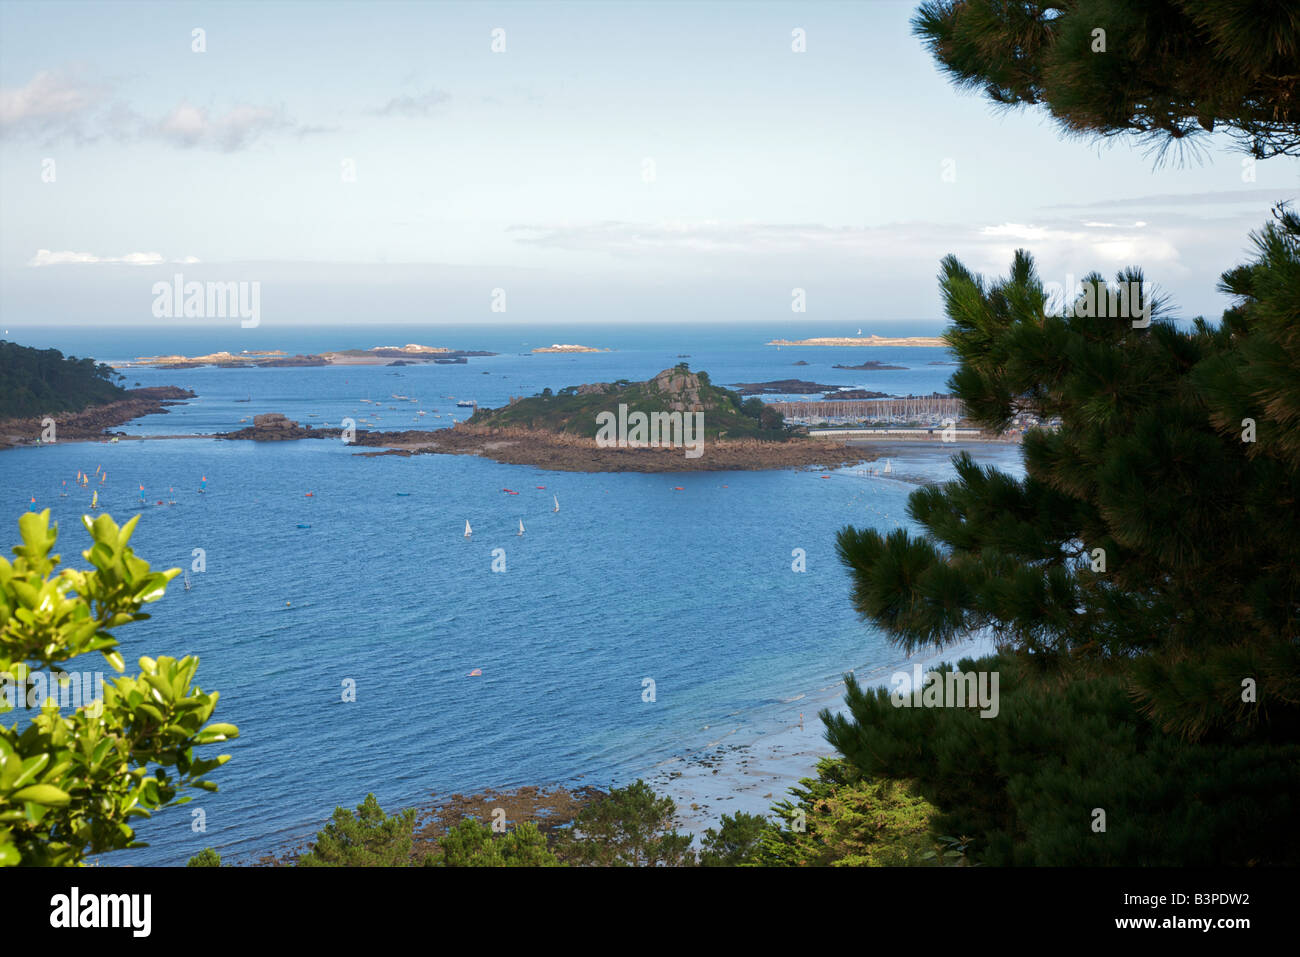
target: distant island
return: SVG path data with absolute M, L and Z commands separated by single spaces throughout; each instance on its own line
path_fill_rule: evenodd
M 767 345 L 780 346 L 833 346 L 837 347 L 850 346 L 931 347 L 947 347 L 947 343 L 940 337 L 883 337 L 872 335 L 868 337 L 822 337 L 797 340 L 776 339 L 768 342 Z
M 341 365 L 383 365 L 432 363 L 437 364 L 462 364 L 470 357 L 495 356 L 493 352 L 459 350 L 413 344 L 402 346 L 380 346 L 365 350 L 350 349 L 303 355 L 288 355 L 280 351 L 245 351 L 235 354 L 224 351 L 198 356 L 168 355 L 137 358 L 131 361 L 112 364 L 114 368 L 151 367 L 166 369 L 186 369 L 210 366 L 225 368 L 262 368 Z
M 832 368 L 845 370 L 858 371 L 906 370 L 908 367 L 887 364 L 874 360 L 870 360 L 858 365 L 847 365 L 837 364 L 832 366 Z
M 573 344 L 554 344 L 548 347 L 542 347 L 531 349 L 532 353 L 589 353 L 608 352 L 612 350 L 607 348 L 603 349 L 581 345 Z
M 829 385 L 795 379 L 775 380 L 763 383 L 740 383 L 732 385 L 742 396 L 776 395 L 804 395 L 821 394 L 833 399 L 873 399 L 890 397 L 889 393 L 868 390 L 847 388 L 835 385 Z

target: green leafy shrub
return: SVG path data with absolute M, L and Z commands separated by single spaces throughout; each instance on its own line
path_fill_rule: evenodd
M 193 685 L 199 659 L 139 658 L 140 673 L 103 683 L 103 697 L 63 715 L 56 700 L 47 697 L 30 720 L 0 727 L 0 865 L 79 865 L 87 855 L 138 846 L 131 823 L 164 807 L 189 801 L 185 789 L 217 790 L 204 776 L 229 760 L 229 755 L 197 759 L 194 749 L 238 736 L 231 724 L 208 724 L 219 699 Z M 0 706 L 1 715 L 24 703 L 33 690 L 31 666 L 64 674 L 71 660 L 98 652 L 117 673 L 125 670 L 112 629 L 151 617 L 140 609 L 162 598 L 168 583 L 181 569 L 154 572 L 128 545 L 139 515 L 120 527 L 106 514 L 82 519 L 94 545 L 81 554 L 93 568 L 56 570 L 61 556 L 51 553 L 59 536 L 46 511 L 23 514 L 18 523 L 23 544 L 14 547 L 14 561 L 0 557 Z

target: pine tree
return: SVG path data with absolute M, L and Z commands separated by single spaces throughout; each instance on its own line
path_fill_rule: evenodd
M 1300 154 L 1300 14 L 1294 2 L 1233 2 L 1229 0 L 1064 0 L 1052 3 L 1027 3 L 998 0 L 930 0 L 919 7 L 912 26 L 958 87 L 982 91 L 999 107 L 1044 104 L 1069 134 L 1106 137 L 1130 133 L 1146 140 L 1158 153 L 1218 127 L 1226 130 L 1241 148 L 1259 158 Z
M 594 866 L 682 866 L 694 863 L 694 855 L 691 850 L 692 836 L 680 834 L 672 827 L 677 808 L 671 798 L 657 796 L 649 786 L 639 780 L 627 787 L 614 789 L 604 798 L 584 807 L 560 847 L 562 858 L 576 864 Z
M 1300 508 L 1300 456 L 1295 427 L 1300 408 L 1295 323 L 1300 302 L 1300 221 L 1283 208 L 1256 238 L 1256 260 L 1224 274 L 1223 287 L 1240 298 L 1217 328 L 1197 319 L 1185 332 L 1163 317 L 1164 303 L 1148 300 L 1141 272 L 1127 269 L 1116 278 L 1152 321 L 1088 316 L 1081 302 L 1053 311 L 1029 253 L 1017 251 L 1008 278 L 990 283 L 948 257 L 940 282 L 951 325 L 945 337 L 961 362 L 950 384 L 979 425 L 997 430 L 1023 412 L 1060 425 L 1025 434 L 1023 481 L 958 455 L 954 482 L 913 492 L 907 510 L 925 534 L 846 528 L 838 534 L 838 554 L 852 572 L 854 606 L 906 652 L 949 645 L 982 628 L 995 635 L 1001 654 L 970 667 L 1002 674 L 1001 718 L 989 722 L 970 709 L 899 709 L 886 693 L 849 685 L 849 719 L 823 712 L 831 742 L 865 774 L 917 778 L 923 794 L 945 811 L 944 830 L 973 834 L 986 860 L 1046 863 L 1203 863 L 1206 846 L 1234 862 L 1300 860 L 1291 796 L 1300 782 Z M 1123 839 L 1089 843 L 1088 813 L 1123 807 Z
M 559 866 L 559 862 L 548 847 L 547 841 L 535 822 L 524 822 L 501 834 L 494 834 L 492 827 L 473 818 L 464 817 L 440 839 L 438 852 L 425 860 L 426 866 L 471 867 L 516 867 Z
M 387 815 L 371 792 L 353 813 L 342 807 L 337 807 L 331 820 L 319 833 L 309 852 L 298 859 L 298 866 L 408 866 L 412 864 L 412 850 L 416 813 L 414 809 L 407 809 L 391 816 Z

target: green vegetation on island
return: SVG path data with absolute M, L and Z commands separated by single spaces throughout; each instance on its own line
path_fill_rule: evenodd
M 549 388 L 534 397 L 513 399 L 508 405 L 495 409 L 478 409 L 468 422 L 471 426 L 517 428 L 566 434 L 595 439 L 600 429 L 602 412 L 618 416 L 620 404 L 626 407 L 628 417 L 637 411 L 649 416 L 701 412 L 706 439 L 784 441 L 792 437 L 780 413 L 767 407 L 758 399 L 744 399 L 739 393 L 711 384 L 707 372 L 692 372 L 684 362 L 642 383 L 626 380 L 566 387 L 554 393 Z
M 0 339 L 0 419 L 26 417 L 81 410 L 125 398 L 128 392 L 113 381 L 118 375 L 108 366 L 89 358 L 66 357 L 57 349 L 38 350 Z

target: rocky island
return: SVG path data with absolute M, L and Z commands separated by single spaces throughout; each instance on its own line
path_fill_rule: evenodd
M 225 368 L 260 368 L 341 365 L 395 365 L 395 360 L 407 365 L 427 363 L 444 364 L 462 364 L 470 357 L 494 356 L 493 352 L 460 350 L 414 344 L 402 346 L 380 346 L 369 349 L 350 349 L 312 354 L 291 356 L 279 351 L 245 351 L 235 354 L 224 351 L 198 356 L 169 355 L 138 358 L 132 361 L 114 364 L 114 368 L 151 367 L 166 369 L 186 369 L 210 366 Z
M 808 395 L 819 394 L 838 399 L 859 399 L 886 398 L 890 394 L 860 389 L 848 389 L 841 386 L 821 384 L 795 379 L 770 381 L 765 383 L 744 383 L 734 384 L 733 388 L 743 396 L 776 395 Z
M 832 366 L 832 368 L 844 370 L 859 371 L 875 371 L 898 370 L 906 370 L 908 367 L 887 364 L 876 360 L 870 360 L 858 365 L 847 365 L 837 364 Z
M 428 431 L 355 431 L 350 443 L 370 450 L 362 455 L 473 454 L 502 462 L 562 471 L 603 472 L 667 472 L 837 467 L 875 458 L 875 453 L 812 437 L 786 426 L 781 415 L 760 401 L 711 384 L 705 372 L 692 373 L 684 363 L 643 382 L 591 383 L 513 400 L 498 409 L 479 408 L 470 419 L 451 428 Z M 278 412 L 254 416 L 253 426 L 218 436 L 230 440 L 274 441 L 342 438 L 342 430 L 299 425 Z M 638 421 L 662 424 L 663 434 L 651 423 L 648 434 L 638 435 Z M 696 439 L 699 453 L 688 455 Z M 665 439 L 654 445 L 656 434 Z M 611 443 L 609 434 L 620 433 Z

